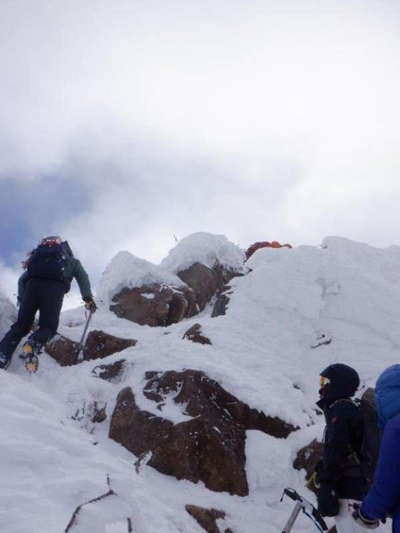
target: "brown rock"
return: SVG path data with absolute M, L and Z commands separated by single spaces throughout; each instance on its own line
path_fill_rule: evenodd
M 117 383 L 121 381 L 121 378 L 125 368 L 126 360 L 119 360 L 110 364 L 106 364 L 98 365 L 92 369 L 92 374 L 96 377 L 109 381 L 113 383 Z
M 190 267 L 178 273 L 178 277 L 194 290 L 195 295 L 195 299 L 200 311 L 204 309 L 206 305 L 211 299 L 217 291 L 219 279 L 217 273 L 208 267 L 200 263 L 195 263 Z
M 195 300 L 197 304 L 198 308 L 197 312 L 203 310 L 214 296 L 224 290 L 226 285 L 232 278 L 241 274 L 234 272 L 223 267 L 217 262 L 212 269 L 200 263 L 195 263 L 188 268 L 177 273 L 178 277 L 194 290 Z M 197 313 L 195 311 L 193 314 L 189 313 L 188 316 L 192 316 Z
M 88 335 L 85 345 L 84 352 L 84 359 L 89 360 L 93 359 L 104 358 L 115 353 L 120 352 L 129 347 L 135 346 L 138 342 L 133 339 L 123 339 L 103 332 L 98 330 L 92 330 Z
M 183 336 L 183 339 L 187 339 L 193 342 L 203 344 L 212 344 L 209 338 L 202 335 L 201 332 L 201 324 L 197 323 L 187 330 Z
M 219 519 L 224 519 L 226 515 L 224 511 L 213 509 L 208 509 L 204 508 L 194 505 L 186 505 L 185 508 L 188 513 L 192 516 L 207 533 L 222 533 L 218 526 L 216 521 Z M 225 530 L 226 533 L 231 530 Z
M 117 404 L 111 420 L 109 436 L 124 446 L 138 456 L 151 452 L 148 464 L 160 472 L 181 479 L 187 479 L 194 482 L 203 481 L 208 489 L 218 491 L 225 491 L 243 496 L 249 494 L 244 466 L 245 461 L 244 446 L 244 431 L 233 424 L 219 424 L 219 427 L 211 428 L 206 420 L 200 417 L 176 424 L 139 409 L 136 404 L 132 389 L 126 388 L 121 391 L 117 399 Z
M 182 372 L 169 371 L 161 374 L 157 373 L 150 375 L 149 380 L 144 389 L 145 396 L 159 403 L 163 403 L 163 398 L 173 392 L 179 392 L 175 398 L 174 402 L 185 404 L 185 412 L 190 416 L 196 417 L 201 416 L 210 417 L 218 421 L 219 417 L 223 420 L 227 417 L 239 424 L 246 430 L 259 430 L 277 438 L 285 438 L 297 428 L 276 417 L 270 417 L 259 411 L 251 408 L 221 387 L 216 381 L 211 379 L 201 371 L 188 369 Z
M 315 470 L 315 468 L 320 459 L 322 458 L 323 444 L 315 439 L 311 443 L 299 450 L 297 454 L 294 462 L 293 467 L 298 470 L 305 469 L 306 473 L 306 480 L 310 479 Z
M 196 263 L 177 274 L 183 283 L 179 286 L 169 286 L 158 284 L 152 284 L 131 288 L 125 288 L 113 297 L 113 302 L 110 306 L 110 310 L 118 316 L 142 325 L 157 326 L 166 326 L 179 322 L 184 318 L 189 318 L 199 313 L 215 295 L 224 290 L 227 283 L 233 276 L 242 275 L 226 269 L 217 263 L 212 269 L 200 263 Z
M 366 401 L 375 406 L 376 404 L 375 393 L 375 389 L 370 387 L 371 388 L 366 389 L 362 396 L 362 399 Z
M 287 436 L 294 428 L 290 425 L 252 409 L 235 398 L 202 372 L 191 370 L 187 370 L 183 372 L 147 373 L 149 380 L 144 389 L 146 397 L 158 403 L 158 408 L 162 411 L 166 395 L 176 392 L 175 402 L 185 404 L 185 412 L 193 419 L 176 424 L 138 408 L 132 390 L 128 388 L 123 389 L 117 397 L 117 404 L 112 417 L 109 436 L 124 446 L 138 456 L 151 455 L 148 464 L 163 473 L 195 482 L 202 481 L 207 488 L 216 491 L 224 491 L 242 496 L 248 495 L 248 487 L 245 469 L 245 430 L 250 429 L 258 429 L 279 437 Z
M 93 330 L 88 334 L 83 352 L 84 360 L 101 359 L 135 345 L 137 341 L 133 339 L 125 339 L 119 338 L 98 330 Z M 73 341 L 61 335 L 57 335 L 47 344 L 45 349 L 48 354 L 52 357 L 62 366 L 68 366 L 76 364 L 76 355 L 79 347 L 79 343 Z
M 79 347 L 79 343 L 73 341 L 61 335 L 57 335 L 45 346 L 45 351 L 52 357 L 62 366 L 68 366 L 76 364 L 76 355 Z
M 112 299 L 115 303 L 110 306 L 110 310 L 114 312 L 118 317 L 132 321 L 141 325 L 158 326 L 166 326 L 178 322 L 187 315 L 189 308 L 194 307 L 194 294 L 189 288 L 181 287 L 177 288 L 164 286 L 157 284 L 147 286 L 137 287 L 131 289 L 125 288 Z
M 194 295 L 190 294 L 190 298 L 187 299 L 183 293 L 179 292 L 174 292 L 171 300 L 169 304 L 169 308 L 167 322 L 168 325 L 179 322 L 186 317 L 190 305 L 189 300 L 193 305 L 194 299 Z

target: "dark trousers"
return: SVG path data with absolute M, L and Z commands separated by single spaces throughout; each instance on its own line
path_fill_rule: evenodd
M 57 330 L 65 291 L 65 286 L 63 282 L 50 280 L 38 279 L 31 279 L 26 284 L 19 310 L 17 321 L 13 324 L 8 332 L 0 343 L 0 351 L 7 356 L 11 356 L 14 352 L 22 338 L 27 335 L 30 331 L 34 322 L 36 312 L 39 311 L 39 329 L 34 332 L 31 336 L 32 340 L 43 345 L 47 343 L 55 334 Z

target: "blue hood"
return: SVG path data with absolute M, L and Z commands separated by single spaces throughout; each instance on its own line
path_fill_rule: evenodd
M 379 377 L 376 384 L 376 401 L 380 426 L 383 427 L 392 418 L 400 413 L 400 363 L 387 368 Z

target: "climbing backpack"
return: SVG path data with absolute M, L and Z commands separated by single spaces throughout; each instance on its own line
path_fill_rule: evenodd
M 29 278 L 34 278 L 63 281 L 64 277 L 64 271 L 69 253 L 68 249 L 69 247 L 67 243 L 63 242 L 58 244 L 48 245 L 41 244 L 32 252 L 27 262 L 27 270 Z
M 378 416 L 374 400 L 371 401 L 364 398 L 358 399 L 354 402 L 362 414 L 363 418 L 364 426 L 362 442 L 359 456 L 361 471 L 363 475 L 369 484 L 372 484 L 373 479 L 378 460 L 379 452 L 382 436 L 382 432 L 378 425 Z

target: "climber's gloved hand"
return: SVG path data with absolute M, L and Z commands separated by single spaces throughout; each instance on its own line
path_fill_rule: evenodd
M 326 482 L 321 482 L 320 485 L 317 496 L 318 510 L 322 516 L 327 517 L 333 517 L 339 515 L 339 500 L 336 491 L 330 483 Z
M 93 298 L 86 298 L 84 299 L 85 303 L 85 308 L 91 312 L 92 313 L 93 313 L 97 310 L 97 306 Z
M 356 522 L 361 526 L 367 529 L 375 529 L 380 526 L 378 525 L 380 524 L 379 520 L 372 519 L 368 518 L 362 514 L 360 507 L 360 505 L 355 503 L 354 505 L 353 503 L 353 511 L 352 516 L 355 521 Z

